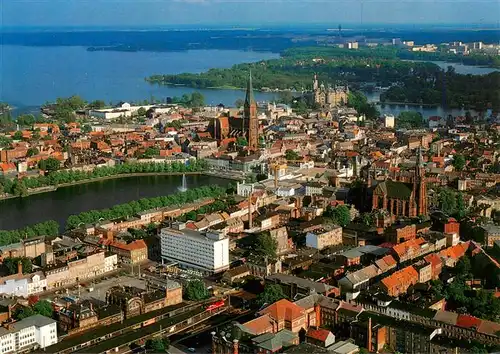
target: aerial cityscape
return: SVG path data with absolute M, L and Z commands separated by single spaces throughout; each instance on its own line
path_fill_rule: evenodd
M 373 353 L 500 353 L 500 51 L 499 2 L 486 0 L 480 3 L 412 0 L 407 2 L 245 1 L 191 0 L 168 1 L 132 0 L 124 2 L 71 0 L 50 2 L 21 0 L 1 5 L 0 80 L 0 354 L 20 353 L 89 354 L 167 353 L 244 354 L 298 353 L 360 354 Z

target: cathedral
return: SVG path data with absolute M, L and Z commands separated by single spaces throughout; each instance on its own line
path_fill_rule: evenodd
M 257 113 L 257 106 L 256 102 L 254 98 L 251 72 L 249 77 L 244 105 L 243 119 L 242 126 L 242 130 L 244 131 L 247 126 L 248 128 L 247 138 L 249 150 L 254 152 L 258 150 L 258 146 L 259 124 Z
M 262 135 L 260 140 L 259 137 L 259 124 L 257 108 L 257 104 L 254 97 L 251 72 L 247 84 L 246 93 L 242 115 L 236 114 L 238 115 L 221 116 L 213 119 L 210 123 L 208 129 L 214 139 L 221 140 L 228 138 L 245 137 L 248 143 L 248 150 L 252 152 L 256 152 L 262 144 Z
M 325 108 L 331 108 L 344 105 L 347 103 L 348 99 L 349 88 L 346 86 L 337 86 L 333 87 L 327 86 L 326 88 L 324 84 L 319 85 L 317 76 L 315 73 L 313 81 L 313 87 L 312 94 L 314 102 Z
M 394 180 L 388 179 L 378 184 L 375 188 L 373 192 L 372 209 L 385 209 L 395 216 L 412 217 L 416 217 L 420 215 L 428 215 L 428 208 L 427 191 L 425 174 L 425 170 L 422 163 L 422 156 L 420 148 L 418 153 L 416 166 L 413 175 L 409 177 L 401 175 L 396 175 Z M 371 179 L 371 175 L 367 178 Z

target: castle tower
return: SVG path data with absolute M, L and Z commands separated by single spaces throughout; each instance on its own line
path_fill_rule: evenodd
M 313 90 L 314 92 L 318 90 L 319 86 L 317 76 L 318 75 L 314 74 L 313 83 Z
M 257 106 L 253 94 L 252 77 L 250 71 L 249 79 L 247 84 L 247 88 L 244 106 L 244 120 L 248 120 L 248 146 L 251 151 L 258 151 L 258 146 L 259 124 L 257 114 Z

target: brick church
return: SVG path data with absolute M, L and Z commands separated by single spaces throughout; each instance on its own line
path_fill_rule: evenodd
M 395 175 L 394 179 L 387 179 L 376 186 L 373 192 L 372 209 L 384 209 L 390 212 L 393 216 L 414 217 L 421 215 L 428 215 L 428 205 L 425 172 L 422 161 L 422 154 L 419 148 L 418 153 L 416 166 L 412 176 Z

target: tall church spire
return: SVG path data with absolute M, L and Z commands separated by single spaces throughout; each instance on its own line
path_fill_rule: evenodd
M 245 107 L 250 107 L 250 105 L 255 104 L 255 101 L 253 93 L 252 77 L 251 70 L 249 74 L 249 79 L 248 79 L 246 92 L 245 103 Z
M 258 144 L 259 124 L 257 114 L 257 105 L 254 98 L 251 72 L 250 71 L 246 94 L 244 106 L 244 120 L 248 121 L 248 144 L 249 150 L 254 151 L 258 151 Z

